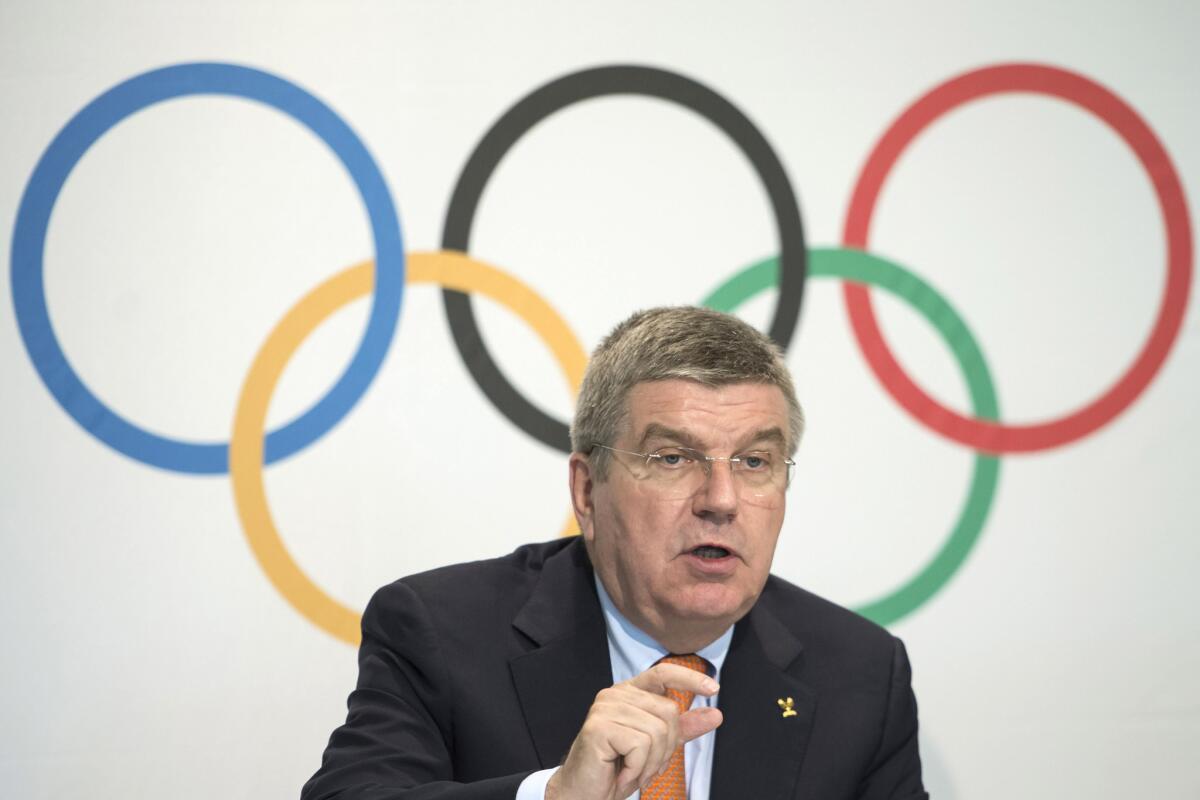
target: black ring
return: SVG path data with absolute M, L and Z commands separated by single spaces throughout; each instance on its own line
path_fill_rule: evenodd
M 474 216 L 485 187 L 498 163 L 519 138 L 542 120 L 566 106 L 588 99 L 615 94 L 631 94 L 660 98 L 688 108 L 714 124 L 740 147 L 766 188 L 778 228 L 780 275 L 777 304 L 768 334 L 786 351 L 797 326 L 807 274 L 807 252 L 798 203 L 784 168 L 764 136 L 740 110 L 711 89 L 683 75 L 651 67 L 622 65 L 588 69 L 553 80 L 524 97 L 503 114 L 481 139 L 463 169 L 452 194 L 445 221 L 442 248 L 467 253 Z M 564 452 L 570 452 L 569 427 L 530 403 L 503 375 L 483 342 L 468 294 L 444 288 L 443 301 L 454 340 L 465 365 L 488 398 L 508 419 L 533 438 Z

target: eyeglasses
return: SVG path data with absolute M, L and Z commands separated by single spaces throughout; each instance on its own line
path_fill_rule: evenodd
M 711 475 L 714 462 L 728 462 L 733 478 L 743 496 L 760 498 L 773 497 L 788 486 L 795 461 L 773 450 L 754 450 L 728 457 L 706 455 L 694 449 L 680 446 L 663 447 L 648 453 L 624 450 L 593 442 L 592 449 L 599 448 L 627 457 L 619 459 L 637 479 L 647 481 L 665 496 L 676 497 L 688 497 L 694 495 Z

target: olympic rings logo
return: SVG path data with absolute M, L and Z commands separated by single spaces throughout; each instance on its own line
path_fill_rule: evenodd
M 933 431 L 975 450 L 974 471 L 962 512 L 937 552 L 913 577 L 858 611 L 885 625 L 904 617 L 934 596 L 962 565 L 982 532 L 996 492 L 1001 455 L 1057 448 L 1095 432 L 1129 407 L 1159 371 L 1176 339 L 1187 305 L 1192 275 L 1193 245 L 1187 204 L 1177 172 L 1159 139 L 1135 111 L 1112 92 L 1082 75 L 1042 64 L 1001 64 L 969 71 L 934 88 L 898 116 L 870 153 L 853 192 L 840 248 L 808 248 L 792 184 L 766 138 L 735 105 L 699 82 L 666 70 L 635 66 L 609 66 L 572 73 L 540 87 L 513 105 L 486 133 L 466 163 L 448 207 L 441 252 L 406 254 L 396 209 L 381 173 L 362 141 L 331 108 L 292 82 L 256 69 L 220 63 L 190 63 L 158 69 L 130 78 L 91 101 L 56 134 L 28 180 L 16 217 L 11 254 L 12 301 L 22 338 L 32 362 L 53 398 L 86 431 L 125 456 L 162 469 L 185 473 L 230 474 L 237 511 L 250 547 L 272 584 L 300 614 L 328 633 L 351 644 L 359 640 L 359 614 L 325 594 L 295 563 L 274 524 L 262 486 L 263 467 L 298 452 L 319 438 L 348 413 L 371 385 L 394 335 L 406 283 L 440 284 L 454 341 L 472 376 L 500 411 L 529 436 L 567 452 L 567 424 L 536 408 L 506 379 L 482 341 L 469 296 L 478 292 L 508 307 L 528 323 L 554 355 L 572 392 L 578 391 L 587 354 L 563 317 L 533 290 L 512 276 L 468 255 L 473 218 L 487 181 L 506 152 L 537 122 L 572 104 L 607 95 L 632 94 L 658 98 L 688 108 L 711 122 L 743 151 L 767 191 L 779 236 L 779 254 L 741 269 L 700 302 L 729 312 L 768 287 L 780 290 L 768 332 L 786 350 L 795 331 L 808 278 L 840 278 L 856 341 L 877 378 L 899 405 Z M 52 329 L 45 298 L 42 260 L 51 211 L 72 169 L 97 140 L 127 116 L 165 100 L 200 94 L 235 96 L 261 103 L 290 116 L 320 138 L 343 164 L 363 200 L 373 237 L 375 258 L 351 266 L 316 287 L 281 319 L 260 349 L 242 386 L 229 443 L 192 443 L 148 432 L 101 403 L 73 370 Z M 883 184 L 901 153 L 921 132 L 950 110 L 986 96 L 1016 92 L 1041 94 L 1072 103 L 1102 120 L 1128 145 L 1150 178 L 1164 223 L 1167 246 L 1167 279 L 1153 328 L 1132 365 L 1099 397 L 1060 419 L 1027 425 L 1004 424 L 987 361 L 962 317 L 934 288 L 901 265 L 867 252 L 871 219 Z M 265 431 L 266 410 L 282 372 L 302 341 L 336 310 L 369 293 L 372 305 L 363 336 L 347 368 L 326 394 L 301 415 L 276 430 Z M 938 404 L 903 371 L 885 342 L 873 312 L 868 286 L 888 291 L 923 315 L 950 347 L 968 385 L 971 417 Z

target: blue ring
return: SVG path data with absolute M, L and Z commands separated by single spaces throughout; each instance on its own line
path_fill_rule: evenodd
M 43 277 L 44 244 L 51 212 L 66 179 L 85 152 L 108 130 L 135 112 L 167 99 L 200 94 L 230 95 L 257 101 L 287 114 L 317 135 L 337 156 L 356 185 L 368 213 L 375 247 L 375 284 L 371 311 L 363 337 L 351 362 L 330 390 L 305 413 L 265 437 L 265 463 L 272 463 L 303 449 L 328 431 L 346 415 L 365 392 L 381 365 L 396 327 L 404 286 L 404 250 L 397 213 L 383 176 L 361 140 L 331 108 L 289 81 L 254 68 L 220 63 L 193 63 L 169 66 L 138 75 L 106 91 L 83 108 L 54 138 L 32 173 L 18 208 L 11 252 L 11 280 L 14 307 L 21 335 L 33 364 L 55 399 L 83 428 L 114 449 L 148 465 L 183 473 L 220 474 L 228 472 L 228 443 L 202 443 L 166 438 L 134 425 L 106 406 L 89 390 L 70 365 L 54 333 L 47 310 Z

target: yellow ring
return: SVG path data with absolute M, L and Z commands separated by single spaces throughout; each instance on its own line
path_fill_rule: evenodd
M 230 444 L 230 473 L 237 512 L 254 555 L 275 588 L 303 617 L 333 636 L 356 646 L 360 640 L 360 614 L 329 596 L 303 572 L 288 551 L 277 530 L 267 502 L 263 481 L 263 447 L 267 411 L 277 383 L 289 361 L 304 340 L 328 317 L 347 304 L 370 293 L 373 287 L 373 261 L 366 261 L 347 268 L 314 289 L 289 310 L 269 335 L 257 354 L 244 383 L 237 406 Z M 577 395 L 588 357 L 566 322 L 537 293 L 514 277 L 486 263 L 455 251 L 408 254 L 406 266 L 408 284 L 431 283 L 459 291 L 480 293 L 504 305 L 525 320 L 555 356 L 567 380 L 573 398 Z M 570 513 L 560 535 L 574 533 L 574 518 Z

